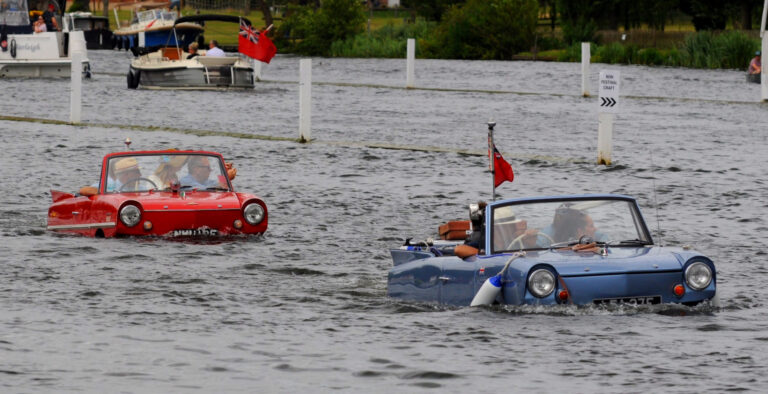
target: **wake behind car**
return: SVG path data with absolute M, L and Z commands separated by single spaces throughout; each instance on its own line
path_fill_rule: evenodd
M 484 208 L 474 204 L 470 209 L 470 221 L 440 227 L 447 240 L 411 243 L 408 239 L 403 247 L 391 250 L 394 264 L 388 275 L 388 296 L 412 301 L 467 306 L 495 304 L 528 305 L 575 304 L 579 305 L 675 303 L 693 305 L 712 299 L 716 291 L 716 271 L 713 261 L 701 254 L 686 247 L 664 247 L 655 245 L 635 199 L 621 195 L 579 195 L 569 196 L 508 199 L 487 204 Z
M 103 160 L 100 180 L 96 186 L 82 188 L 79 195 L 51 190 L 53 202 L 48 211 L 47 228 L 53 231 L 75 233 L 93 237 L 136 236 L 210 236 L 264 233 L 267 229 L 268 215 L 265 201 L 254 195 L 237 192 L 233 189 L 230 178 L 234 177 L 233 171 L 219 153 L 204 151 L 132 151 L 107 154 Z

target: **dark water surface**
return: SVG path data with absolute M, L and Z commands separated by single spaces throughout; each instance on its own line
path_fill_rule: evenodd
M 623 94 L 653 98 L 623 98 L 615 126 L 614 167 L 596 167 L 597 99 L 581 99 L 578 63 L 418 61 L 418 87 L 552 93 L 543 95 L 505 94 L 324 85 L 313 86 L 312 135 L 317 144 L 195 136 L 167 132 L 0 121 L 2 200 L 0 207 L 0 383 L 1 392 L 456 392 L 638 392 L 763 391 L 768 381 L 767 253 L 768 177 L 766 173 L 768 106 L 759 104 L 759 85 L 745 84 L 742 72 L 620 66 Z M 491 116 L 497 123 L 497 144 L 515 168 L 516 180 L 498 188 L 503 197 L 592 192 L 622 193 L 637 196 L 658 242 L 655 198 L 665 245 L 691 245 L 715 259 L 722 306 L 601 309 L 568 307 L 448 308 L 396 302 L 386 298 L 386 272 L 392 266 L 388 251 L 407 237 L 433 237 L 440 222 L 465 217 L 467 203 L 490 197 L 490 182 L 484 157 L 451 153 L 432 153 L 353 147 L 326 143 L 332 141 L 373 142 L 482 151 L 486 145 L 485 123 Z M 175 242 L 159 239 L 92 239 L 48 233 L 44 227 L 51 188 L 72 191 L 97 179 L 102 155 L 119 149 L 129 135 L 135 149 L 184 148 L 220 151 L 238 167 L 237 189 L 261 195 L 270 208 L 270 228 L 264 237 L 210 242 Z M 298 85 L 268 81 L 247 92 L 189 92 L 126 90 L 127 54 L 119 52 L 90 51 L 95 78 L 85 82 L 83 122 L 174 127 L 297 137 Z M 0 114 L 66 120 L 70 116 L 67 80 L 0 80 L 4 100 Z M 314 59 L 313 80 L 400 86 L 405 82 L 404 60 Z M 298 81 L 298 58 L 279 57 L 263 70 L 265 80 Z M 601 65 L 593 65 L 593 87 Z

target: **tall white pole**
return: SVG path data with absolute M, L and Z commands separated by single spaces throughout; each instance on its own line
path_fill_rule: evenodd
M 254 85 L 256 84 L 254 83 L 261 81 L 262 69 L 262 62 L 255 59 L 251 59 L 252 61 L 254 72 L 253 70 L 253 75 Z
M 590 95 L 589 77 L 590 59 L 590 42 L 581 42 L 581 54 L 582 76 L 582 97 L 589 97 Z
M 70 123 L 81 123 L 81 101 L 82 79 L 82 62 L 84 57 L 82 52 L 78 51 L 71 52 L 71 74 L 70 109 Z
M 612 144 L 612 140 L 614 116 L 612 113 L 599 113 L 598 140 L 598 158 L 597 165 L 611 165 Z
M 299 105 L 300 109 L 299 120 L 299 142 L 309 142 L 311 137 L 311 59 L 300 59 L 300 90 Z
M 761 70 L 761 97 L 764 102 L 768 101 L 768 71 L 766 65 L 766 61 L 763 60 Z M 766 53 L 768 53 L 768 34 L 763 34 L 762 43 L 761 58 L 766 60 Z
M 406 88 L 414 88 L 414 73 L 415 51 L 415 39 L 409 38 L 407 41 L 407 75 Z
M 766 29 L 766 21 L 768 14 L 768 0 L 765 0 L 762 15 L 761 26 L 761 30 L 760 32 L 762 41 L 761 50 L 761 54 L 763 59 L 765 59 L 766 55 L 768 52 L 768 34 L 765 33 Z M 763 60 L 761 70 L 761 93 L 762 101 L 768 101 L 768 70 L 767 72 L 765 62 Z

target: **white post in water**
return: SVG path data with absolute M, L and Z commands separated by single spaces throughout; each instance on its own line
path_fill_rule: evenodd
M 598 89 L 599 93 L 599 99 L 598 154 L 597 165 L 611 165 L 612 141 L 614 114 L 618 111 L 619 98 L 620 76 L 619 71 L 604 70 L 600 72 Z
M 250 59 L 252 60 L 253 68 L 253 73 L 254 87 L 256 83 L 257 82 L 261 81 L 262 67 L 262 62 L 258 60 L 254 59 Z
M 761 27 L 760 33 L 762 45 L 761 46 L 761 57 L 766 55 L 768 52 L 768 36 L 766 33 L 766 19 L 768 15 L 768 0 L 765 0 L 762 14 Z M 768 101 L 768 71 L 766 71 L 765 61 L 762 61 L 761 72 L 761 92 L 762 101 Z
M 590 42 L 581 42 L 581 54 L 582 76 L 582 97 L 589 97 L 590 95 L 589 77 L 590 57 Z
M 81 101 L 82 79 L 82 62 L 84 57 L 82 52 L 78 51 L 71 52 L 71 83 L 70 106 L 70 123 L 81 123 Z
M 311 122 L 311 59 L 300 59 L 300 93 L 299 104 L 300 108 L 299 121 L 299 142 L 310 142 L 311 130 L 310 126 Z
M 69 43 L 70 61 L 71 77 L 70 112 L 70 123 L 80 123 L 82 110 L 82 84 L 83 62 L 85 60 L 87 51 L 83 31 L 71 31 L 69 34 Z
M 414 88 L 414 75 L 415 43 L 415 39 L 409 38 L 407 41 L 407 75 L 406 88 Z

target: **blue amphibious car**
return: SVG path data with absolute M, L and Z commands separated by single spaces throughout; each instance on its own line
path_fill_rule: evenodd
M 655 246 L 635 199 L 625 195 L 576 195 L 570 196 L 510 199 L 482 205 L 470 204 L 471 230 L 466 231 L 467 240 L 410 242 L 391 252 L 395 264 L 388 274 L 388 295 L 396 299 L 453 305 L 520 304 L 578 304 L 644 304 L 677 303 L 692 305 L 714 298 L 716 289 L 716 268 L 710 259 L 686 247 Z

